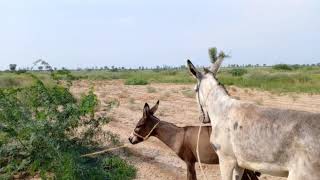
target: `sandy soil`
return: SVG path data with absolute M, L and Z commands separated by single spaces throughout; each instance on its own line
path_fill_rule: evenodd
M 76 81 L 70 90 L 77 96 L 87 92 L 92 85 L 100 101 L 99 115 L 103 115 L 112 116 L 113 120 L 109 124 L 104 127 L 104 130 L 119 134 L 121 141 L 125 143 L 129 143 L 127 139 L 134 128 L 137 122 L 142 115 L 142 109 L 146 101 L 152 106 L 159 98 L 160 105 L 156 116 L 163 120 L 174 123 L 179 126 L 192 125 L 198 125 L 198 110 L 196 101 L 192 92 L 194 85 L 160 84 L 154 84 L 143 86 L 131 86 L 123 85 L 123 81 Z M 178 158 L 170 149 L 156 138 L 152 137 L 145 142 L 127 147 L 126 151 L 122 150 L 113 152 L 119 154 L 138 168 L 137 179 L 151 179 L 155 180 L 160 179 L 172 180 L 181 179 L 186 179 L 186 167 L 183 161 Z M 228 91 L 233 97 L 244 100 L 254 102 L 258 104 L 280 108 L 286 108 L 316 112 L 320 112 L 320 95 L 292 94 L 281 95 L 272 93 L 234 87 L 228 87 Z M 208 179 L 219 179 L 219 169 L 218 165 L 205 165 L 204 168 Z M 112 101 L 118 101 L 120 106 L 108 110 L 108 103 Z M 277 178 L 269 176 L 264 176 L 260 179 L 269 180 L 279 180 L 284 178 Z M 197 165 L 198 179 L 202 179 L 199 167 Z

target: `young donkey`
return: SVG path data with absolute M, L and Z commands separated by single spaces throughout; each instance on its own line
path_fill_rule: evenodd
M 196 156 L 197 137 L 199 126 L 176 127 L 174 124 L 159 120 L 154 114 L 158 108 L 159 100 L 155 106 L 150 109 L 148 104 L 146 103 L 144 107 L 143 113 L 143 117 L 139 121 L 136 126 L 132 134 L 129 138 L 129 140 L 132 144 L 136 144 L 145 140 L 149 138 L 149 136 L 155 136 L 164 143 L 170 148 L 183 160 L 184 160 L 187 166 L 187 180 L 196 180 L 195 162 L 198 162 L 197 155 Z M 211 127 L 203 126 L 201 131 L 199 145 L 199 149 L 200 159 L 202 163 L 211 164 L 218 164 L 219 162 L 218 157 L 209 142 L 210 135 L 211 131 Z M 255 173 L 251 171 L 245 171 L 245 175 L 243 176 L 242 180 L 258 180 L 259 173 Z
M 300 111 L 278 109 L 260 106 L 239 100 L 232 99 L 224 88 L 219 83 L 215 77 L 224 57 L 224 53 L 220 53 L 217 59 L 212 65 L 210 70 L 206 69 L 204 74 L 198 71 L 188 59 L 189 70 L 198 81 L 196 87 L 197 99 L 204 122 L 211 122 L 212 130 L 210 141 L 215 149 L 219 157 L 221 174 L 223 180 L 227 180 L 236 179 L 241 176 L 244 168 L 246 168 L 273 175 L 286 177 L 290 180 L 299 180 L 303 179 L 312 180 L 320 180 L 320 114 Z

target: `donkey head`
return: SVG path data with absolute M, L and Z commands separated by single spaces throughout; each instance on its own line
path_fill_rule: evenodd
M 203 73 L 197 70 L 190 60 L 187 60 L 187 62 L 189 70 L 193 76 L 197 79 L 197 85 L 195 86 L 196 96 L 197 101 L 201 112 L 200 116 L 200 120 L 204 123 L 210 123 L 210 119 L 208 114 L 206 102 L 209 94 L 212 89 L 214 89 L 214 87 L 219 85 L 219 83 L 216 78 L 216 76 L 224 59 L 224 58 L 228 56 L 226 55 L 221 51 L 218 56 L 214 59 L 211 61 L 213 61 L 211 66 L 210 69 L 204 68 L 204 72 Z
M 154 113 L 157 111 L 159 103 L 159 99 L 156 104 L 150 109 L 149 105 L 146 103 L 145 103 L 143 111 L 143 115 L 141 119 L 138 122 L 133 132 L 130 136 L 129 139 L 130 143 L 135 144 L 136 144 L 145 140 L 148 139 L 149 136 L 152 135 L 153 131 L 156 127 L 160 121 L 157 117 L 154 116 Z

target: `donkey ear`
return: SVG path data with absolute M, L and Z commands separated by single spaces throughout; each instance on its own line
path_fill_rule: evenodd
M 189 70 L 191 73 L 196 79 L 200 79 L 202 75 L 201 74 L 194 66 L 190 60 L 188 58 L 187 63 Z
M 150 108 L 148 104 L 149 103 L 145 103 L 143 111 L 143 117 L 147 117 L 148 116 L 150 112 Z
M 212 64 L 211 69 L 210 69 L 213 74 L 216 75 L 218 72 L 224 59 L 227 58 L 231 57 L 230 56 L 226 54 L 222 51 L 221 51 L 218 56 L 216 61 Z
M 150 113 L 153 114 L 157 111 L 159 104 L 159 99 L 156 104 L 150 109 Z

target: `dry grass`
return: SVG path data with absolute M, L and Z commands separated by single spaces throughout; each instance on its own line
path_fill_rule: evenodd
M 151 86 L 147 86 L 147 92 L 149 93 L 153 93 L 157 92 L 156 88 L 155 88 Z
M 182 90 L 181 93 L 186 97 L 190 98 L 194 98 L 195 96 L 195 94 L 193 90 L 189 89 L 184 89 L 186 90 Z

